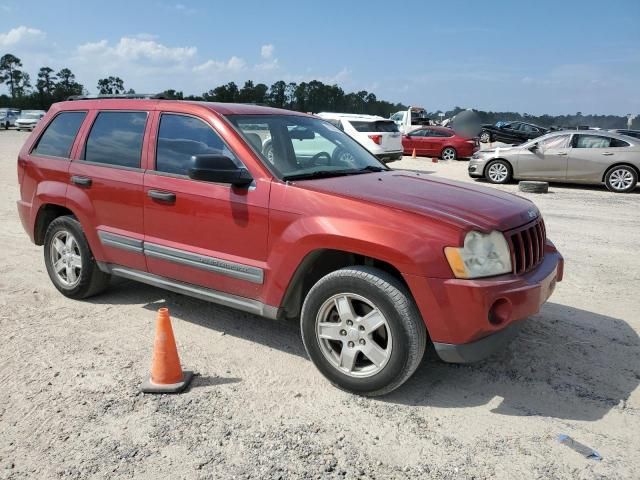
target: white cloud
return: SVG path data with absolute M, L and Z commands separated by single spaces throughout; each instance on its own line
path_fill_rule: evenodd
M 261 47 L 261 57 L 266 60 L 271 59 L 273 55 L 275 48 L 273 44 L 266 44 Z
M 4 47 L 4 48 L 27 45 L 39 43 L 45 39 L 46 34 L 41 30 L 24 26 L 20 26 L 12 29 L 5 33 L 0 33 L 0 47 Z
M 227 62 L 223 61 L 209 60 L 192 68 L 194 72 L 212 73 L 231 72 L 238 72 L 244 70 L 247 65 L 244 59 L 234 56 L 232 56 Z
M 146 61 L 154 63 L 180 63 L 192 58 L 197 54 L 197 47 L 168 47 L 152 39 L 144 39 L 132 37 L 122 37 L 116 45 L 110 46 L 106 40 L 102 40 L 98 42 L 91 42 L 80 45 L 77 49 L 78 55 L 83 57 L 90 56 L 98 56 L 107 60 L 130 61 Z

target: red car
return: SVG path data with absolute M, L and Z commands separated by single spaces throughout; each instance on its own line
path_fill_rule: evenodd
M 470 158 L 479 148 L 479 141 L 475 138 L 468 138 L 459 136 L 451 129 L 443 127 L 433 126 L 426 126 L 405 134 L 402 139 L 403 150 L 405 155 L 412 155 L 414 148 L 417 156 L 439 157 L 445 160 L 454 160 L 458 158 Z
M 563 258 L 546 236 L 545 225 L 531 201 L 497 190 L 410 172 L 390 170 L 352 138 L 322 119 L 294 112 L 257 106 L 141 99 L 82 99 L 55 104 L 22 147 L 17 164 L 21 196 L 17 206 L 23 226 L 33 242 L 44 247 L 44 261 L 53 285 L 65 296 L 80 300 L 105 290 L 111 276 L 123 277 L 266 317 L 300 321 L 302 338 L 310 358 L 331 383 L 364 396 L 388 393 L 405 382 L 419 365 L 428 339 L 443 360 L 450 362 L 475 362 L 504 346 L 524 318 L 537 313 L 563 275 Z M 274 149 L 265 157 L 261 146 L 269 139 Z

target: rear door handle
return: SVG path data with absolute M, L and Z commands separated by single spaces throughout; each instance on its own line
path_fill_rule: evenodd
M 556 154 L 559 156 L 565 156 L 568 154 L 565 152 L 560 152 Z
M 77 176 L 75 175 L 71 177 L 71 182 L 79 186 L 86 187 L 90 187 L 92 183 L 92 182 L 91 178 L 82 176 Z
M 615 155 L 611 152 L 603 152 L 602 155 L 606 156 L 610 156 Z
M 148 196 L 153 199 L 156 200 L 167 203 L 175 203 L 176 199 L 175 193 L 155 190 L 148 190 Z

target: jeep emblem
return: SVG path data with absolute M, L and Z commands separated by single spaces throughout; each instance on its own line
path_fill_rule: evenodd
M 535 219 L 537 216 L 537 212 L 534 210 L 528 210 L 528 212 L 527 212 L 530 219 Z

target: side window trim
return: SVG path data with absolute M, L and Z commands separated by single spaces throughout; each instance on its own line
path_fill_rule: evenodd
M 33 142 L 29 151 L 29 156 L 32 156 L 40 158 L 46 158 L 62 160 L 72 160 L 74 157 L 74 153 L 76 144 L 82 135 L 84 125 L 89 115 L 89 110 L 61 110 L 55 114 L 55 115 L 40 132 L 35 141 Z M 70 147 L 69 152 L 67 157 L 63 157 L 52 155 L 37 154 L 35 151 L 45 133 L 53 123 L 60 115 L 67 113 L 84 113 L 85 115 Z
M 89 165 L 133 171 L 145 171 L 146 143 L 152 111 L 146 110 L 119 110 L 105 109 L 103 110 L 97 109 L 92 111 L 92 113 L 89 124 L 83 132 L 82 126 L 79 132 L 83 135 L 82 142 L 78 147 L 75 160 Z M 98 118 L 101 113 L 146 113 L 145 124 L 143 131 L 142 142 L 138 167 L 133 167 L 122 165 L 101 162 L 89 161 L 85 160 L 86 154 L 86 149 L 89 138 Z

